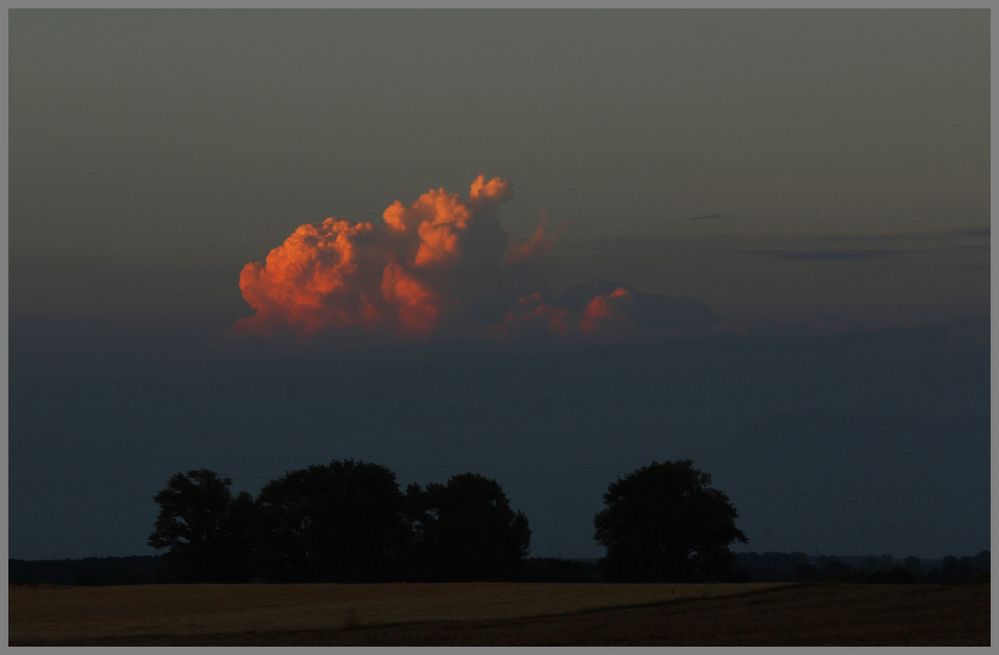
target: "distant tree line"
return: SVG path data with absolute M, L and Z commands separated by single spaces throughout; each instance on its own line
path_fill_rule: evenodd
M 592 571 L 580 565 L 551 559 L 527 559 L 531 533 L 527 516 L 512 509 L 500 483 L 476 473 L 452 476 L 446 483 L 411 484 L 402 492 L 391 469 L 364 461 L 336 461 L 290 472 L 266 484 L 255 498 L 245 492 L 232 494 L 230 479 L 204 468 L 174 475 L 154 498 L 160 509 L 148 544 L 166 551 L 163 557 L 165 575 L 174 581 L 225 582 L 260 581 L 289 582 L 454 581 L 540 579 L 580 580 L 590 578 L 627 581 L 713 581 L 733 578 L 731 543 L 748 539 L 735 526 L 736 510 L 724 493 L 710 487 L 710 475 L 694 468 L 690 460 L 650 464 L 610 484 L 602 511 L 595 516 L 595 540 L 607 547 L 607 554 Z
M 828 556 L 811 557 L 804 553 L 740 553 L 736 556 L 735 577 L 743 581 L 783 581 L 807 583 L 830 582 L 882 583 L 895 584 L 926 583 L 946 584 L 990 581 L 990 551 L 984 550 L 972 556 L 955 557 L 950 555 L 937 559 L 928 559 L 911 556 L 900 559 L 888 555 L 856 557 Z
M 160 581 L 161 560 L 160 556 L 129 556 L 125 557 L 91 557 L 75 559 L 35 560 L 9 559 L 9 584 L 20 585 L 76 585 L 80 586 L 146 584 Z
M 232 493 L 230 479 L 206 468 L 173 474 L 154 498 L 160 509 L 148 544 L 165 552 L 161 556 L 32 562 L 10 560 L 11 583 L 118 584 L 149 582 L 332 582 L 509 580 L 563 582 L 606 581 L 647 582 L 772 581 L 822 582 L 953 583 L 988 580 L 989 551 L 959 558 L 896 560 L 887 555 L 861 558 L 810 557 L 803 553 L 732 553 L 730 545 L 749 541 L 734 524 L 738 514 L 726 494 L 712 487 L 710 475 L 695 468 L 691 461 L 654 462 L 610 483 L 601 510 L 594 518 L 594 539 L 606 548 L 606 556 L 593 562 L 528 557 L 531 533 L 527 517 L 512 508 L 499 482 L 475 473 L 456 474 L 444 483 L 411 484 L 402 492 L 392 471 L 382 465 L 348 459 L 289 472 L 267 483 L 255 497 L 246 492 Z
M 165 575 L 177 582 L 360 582 L 408 580 L 498 580 L 511 578 L 530 547 L 530 529 L 524 513 L 514 511 L 498 482 L 474 473 L 455 475 L 444 484 L 410 485 L 401 493 L 393 472 L 379 464 L 335 460 L 329 464 L 289 472 L 265 485 L 255 499 L 247 493 L 231 494 L 231 480 L 205 468 L 173 475 L 154 499 L 161 506 L 149 544 L 166 552 L 163 557 Z
M 733 581 L 823 583 L 849 582 L 853 583 L 926 584 L 958 584 L 988 582 L 990 578 L 989 550 L 970 556 L 948 556 L 934 559 L 910 557 L 892 560 L 891 568 L 884 568 L 885 556 L 850 557 L 846 556 L 809 556 L 804 553 L 758 552 L 739 552 L 734 555 Z M 89 558 L 54 560 L 28 560 L 10 559 L 9 564 L 9 581 L 16 585 L 106 585 L 147 584 L 167 581 L 161 555 Z M 599 569 L 597 560 L 577 560 L 530 557 L 521 561 L 512 580 L 530 582 L 560 582 L 569 583 L 606 581 Z M 904 575 L 897 570 L 901 566 L 905 571 Z M 817 575 L 809 566 L 818 569 Z

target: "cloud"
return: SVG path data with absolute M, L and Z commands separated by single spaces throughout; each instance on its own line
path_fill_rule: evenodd
M 411 202 L 394 201 L 383 212 L 380 222 L 327 218 L 320 223 L 301 225 L 262 261 L 245 264 L 238 281 L 243 298 L 255 313 L 236 321 L 232 334 L 265 336 L 289 335 L 304 340 L 321 338 L 421 340 L 443 338 L 469 338 L 502 340 L 541 339 L 604 341 L 657 339 L 708 333 L 715 319 L 708 307 L 699 301 L 642 293 L 623 282 L 595 280 L 571 288 L 555 299 L 547 288 L 552 269 L 544 257 L 552 245 L 544 221 L 529 238 L 510 242 L 497 219 L 497 209 L 512 196 L 513 186 L 502 178 L 479 175 L 470 185 L 467 199 L 441 188 L 430 189 Z
M 778 322 L 762 319 L 728 319 L 717 322 L 712 328 L 712 334 L 718 336 L 746 336 L 765 337 L 788 336 L 827 336 L 871 330 L 872 326 L 856 321 L 830 314 L 811 319 L 796 321 Z
M 514 307 L 507 312 L 501 322 L 491 328 L 491 334 L 503 341 L 549 339 L 563 341 L 601 342 L 642 342 L 709 335 L 717 320 L 709 307 L 699 300 L 639 292 L 626 283 L 601 280 L 593 280 L 566 290 L 555 302 L 546 302 L 540 293 L 522 296 Z
M 920 238 L 916 235 L 910 234 L 895 233 L 897 234 L 866 234 L 817 236 L 804 239 L 795 239 L 796 242 L 819 243 L 882 243 L 886 241 L 906 241 Z
M 683 217 L 679 220 L 701 221 L 704 220 L 719 220 L 736 218 L 730 214 L 712 213 L 714 214 L 708 214 Z
M 240 291 L 255 314 L 237 321 L 233 332 L 244 334 L 268 334 L 290 332 L 303 337 L 329 332 L 344 335 L 423 337 L 434 334 L 458 320 L 467 309 L 470 297 L 484 290 L 470 282 L 484 283 L 499 266 L 506 238 L 493 215 L 494 209 L 512 195 L 512 186 L 503 179 L 479 176 L 472 182 L 468 201 L 442 188 L 431 189 L 409 204 L 396 200 L 383 211 L 381 224 L 333 218 L 299 227 L 262 262 L 247 263 L 240 274 Z
M 665 336 L 694 336 L 707 333 L 717 320 L 709 306 L 697 299 L 672 297 L 659 294 L 641 293 L 625 282 L 596 279 L 568 288 L 558 298 L 560 304 L 571 309 L 581 310 L 596 333 L 609 328 L 600 326 L 627 324 L 631 333 L 642 337 Z
M 793 262 L 844 262 L 876 259 L 911 254 L 921 254 L 935 251 L 935 249 L 756 249 L 736 251 L 736 254 L 764 256 L 776 261 Z
M 865 244 L 863 243 L 882 244 L 889 242 L 921 242 L 932 241 L 936 243 L 947 240 L 960 239 L 970 237 L 989 237 L 990 231 L 987 227 L 983 229 L 954 229 L 938 230 L 930 232 L 911 232 L 869 233 L 825 235 L 818 235 L 785 239 L 782 241 L 798 244 L 853 243 Z
M 254 316 L 240 320 L 235 327 L 242 331 L 269 331 L 281 324 L 307 334 L 330 328 L 348 330 L 376 327 L 388 309 L 378 290 L 379 279 L 371 277 L 366 262 L 380 257 L 381 244 L 374 238 L 375 226 L 367 222 L 356 223 L 328 217 L 323 223 L 302 225 L 291 234 L 283 244 L 269 253 L 264 263 L 249 263 L 240 271 L 239 286 L 245 300 L 257 312 Z
M 513 263 L 522 262 L 542 257 L 551 248 L 551 240 L 547 238 L 544 225 L 543 224 L 538 226 L 530 239 L 525 239 L 519 240 L 511 244 L 505 255 L 505 261 Z
M 704 214 L 681 216 L 651 216 L 637 219 L 637 220 L 647 222 L 676 221 L 710 221 L 730 220 L 740 218 L 736 215 L 727 213 L 709 213 Z
M 507 311 L 501 321 L 488 327 L 488 334 L 501 341 L 563 339 L 570 339 L 578 336 L 578 318 L 566 308 L 557 305 L 547 304 L 540 293 L 532 293 L 520 297 L 514 306 Z

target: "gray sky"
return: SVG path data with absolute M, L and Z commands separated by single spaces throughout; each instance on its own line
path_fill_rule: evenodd
M 236 488 L 254 491 L 283 470 L 345 457 L 369 459 L 397 469 L 401 482 L 443 480 L 463 467 L 496 477 L 532 522 L 535 555 L 596 557 L 591 523 L 608 481 L 654 459 L 693 457 L 733 499 L 752 549 L 844 554 L 965 555 L 989 546 L 988 341 L 980 332 L 940 327 L 941 322 L 987 315 L 989 307 L 989 11 L 34 11 L 11 13 L 11 145 L 12 303 L 10 469 L 11 557 L 31 558 L 144 553 L 155 513 L 152 496 L 175 471 L 205 466 L 233 476 Z M 526 237 L 545 215 L 553 229 L 552 263 L 557 288 L 596 278 L 625 281 L 644 292 L 697 298 L 721 320 L 807 323 L 819 317 L 906 328 L 828 336 L 781 333 L 640 345 L 544 348 L 473 344 L 310 354 L 227 349 L 221 335 L 248 310 L 237 285 L 240 269 L 281 243 L 297 226 L 329 216 L 376 220 L 393 200 L 410 201 L 432 186 L 462 192 L 479 171 L 511 180 L 516 194 L 498 215 L 511 237 Z
M 331 215 L 374 220 L 393 199 L 409 200 L 433 185 L 461 191 L 478 171 L 509 178 L 517 191 L 500 216 L 511 236 L 527 236 L 544 211 L 559 226 L 553 256 L 563 286 L 594 276 L 627 280 L 644 291 L 700 297 L 722 315 L 806 318 L 829 313 L 878 322 L 921 320 L 985 311 L 988 302 L 989 116 L 988 11 L 669 11 L 385 11 L 199 12 L 15 11 L 12 16 L 11 99 L 14 308 L 16 315 L 154 317 L 188 324 L 208 318 L 224 323 L 247 311 L 235 287 L 239 269 L 277 245 L 298 225 Z M 771 251 L 829 250 L 878 251 L 834 260 L 774 257 Z

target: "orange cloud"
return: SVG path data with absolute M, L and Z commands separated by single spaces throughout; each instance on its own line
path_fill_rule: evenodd
M 245 300 L 258 313 L 239 322 L 237 328 L 248 331 L 259 331 L 274 323 L 284 323 L 296 330 L 306 333 L 313 333 L 326 328 L 342 329 L 368 325 L 378 321 L 381 316 L 377 306 L 359 283 L 363 275 L 360 250 L 365 248 L 375 228 L 370 222 L 354 223 L 340 219 L 328 218 L 318 225 L 307 224 L 296 229 L 283 244 L 270 251 L 264 263 L 247 263 L 241 272 L 238 284 Z
M 545 303 L 540 293 L 532 293 L 519 298 L 515 307 L 506 312 L 501 323 L 491 328 L 491 334 L 503 341 L 528 338 L 547 337 L 567 338 L 575 335 L 576 319 L 572 316 L 572 312 L 566 308 Z
M 512 193 L 512 184 L 500 178 L 480 175 L 471 183 L 467 200 L 442 188 L 432 188 L 408 204 L 396 200 L 383 211 L 381 223 L 332 218 L 298 227 L 283 243 L 270 251 L 264 261 L 245 264 L 239 276 L 240 292 L 255 313 L 236 322 L 234 333 L 265 335 L 288 333 L 307 338 L 319 335 L 421 339 L 444 336 L 483 337 L 510 340 L 533 338 L 604 340 L 657 337 L 707 329 L 713 320 L 710 310 L 699 301 L 641 294 L 620 283 L 595 281 L 569 289 L 557 303 L 546 299 L 544 289 L 549 269 L 541 260 L 551 245 L 543 222 L 530 238 L 509 244 L 494 212 Z
M 472 183 L 469 202 L 442 188 L 431 189 L 408 205 L 396 200 L 383 211 L 383 226 L 328 217 L 322 223 L 301 225 L 261 263 L 247 263 L 240 274 L 240 291 L 255 314 L 237 321 L 235 332 L 265 334 L 283 329 L 306 336 L 320 332 L 391 332 L 403 335 L 423 336 L 432 333 L 444 324 L 446 309 L 459 304 L 448 298 L 448 272 L 461 267 L 469 230 L 481 209 L 493 207 L 511 195 L 511 184 L 499 178 L 486 179 L 481 175 Z
M 609 293 L 598 295 L 591 299 L 584 310 L 580 325 L 581 334 L 592 337 L 603 336 L 625 336 L 631 331 L 632 327 L 628 314 L 628 309 L 634 296 L 625 288 L 620 287 Z
M 484 176 L 480 174 L 473 181 L 470 188 L 470 198 L 473 203 L 482 204 L 498 204 L 503 202 L 509 198 L 512 194 L 512 186 L 509 182 L 498 177 L 493 177 L 487 181 Z
M 517 263 L 541 257 L 546 254 L 551 245 L 551 241 L 546 237 L 545 229 L 543 225 L 538 225 L 530 239 L 522 240 L 512 243 L 504 256 L 504 260 L 509 263 Z
M 381 286 L 382 295 L 395 308 L 399 321 L 399 326 L 402 332 L 417 335 L 425 335 L 431 333 L 437 326 L 441 313 L 441 307 L 436 294 L 396 262 L 391 262 L 384 268 Z
M 460 255 L 460 235 L 467 228 L 472 216 L 472 210 L 458 195 L 449 193 L 442 188 L 427 191 L 408 207 L 397 200 L 384 211 L 383 218 L 387 226 L 394 232 L 416 234 L 419 239 L 414 261 L 417 266 L 430 266 L 455 263 Z

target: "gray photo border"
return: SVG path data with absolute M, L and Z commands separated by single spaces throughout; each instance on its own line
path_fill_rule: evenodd
M 990 31 L 993 38 L 997 32 L 997 17 L 991 11 L 993 2 L 981 0 L 951 4 L 938 0 L 875 0 L 868 2 L 833 0 L 771 0 L 765 3 L 746 0 L 704 0 L 699 2 L 668 0 L 633 0 L 613 4 L 596 0 L 540 0 L 528 3 L 521 0 L 439 0 L 430 3 L 418 0 L 371 0 L 367 2 L 338 2 L 327 0 L 299 0 L 284 8 L 265 0 L 214 0 L 197 4 L 176 0 L 105 0 L 97 5 L 73 0 L 39 0 L 31 2 L 0 0 L 4 10 L 0 16 L 0 30 L 4 43 L 0 56 L 4 80 L 0 109 L 3 125 L 0 136 L 4 151 L 0 192 L 2 199 L 2 277 L 3 345 L 0 357 L 9 374 L 3 378 L 0 405 L 4 417 L 2 463 L 2 503 L 0 507 L 3 534 L 1 576 L 5 587 L 9 580 L 9 484 L 10 302 L 11 278 L 9 168 L 9 63 L 10 53 L 9 12 L 21 9 L 234 9 L 333 9 L 356 8 L 405 9 L 427 8 L 446 9 L 717 9 L 989 9 Z M 611 653 L 624 651 L 713 653 L 729 650 L 766 650 L 760 648 L 690 647 L 673 648 L 639 647 L 578 647 L 558 648 L 452 647 L 446 652 L 465 653 L 490 652 L 576 652 Z M 999 419 L 995 411 L 999 399 L 995 326 L 997 317 L 995 252 L 992 248 L 990 259 L 990 349 L 991 383 L 990 423 L 992 439 L 999 430 Z M 396 653 L 413 651 L 434 652 L 440 649 L 431 647 L 329 647 L 320 649 L 332 652 Z M 5 648 L 32 653 L 61 652 L 64 648 L 44 647 L 8 647 L 8 598 L 5 594 L 3 601 L 2 635 Z M 220 647 L 148 647 L 135 650 L 169 653 L 200 652 L 224 653 L 233 651 Z M 995 126 L 997 99 L 995 82 L 999 61 L 995 48 L 991 48 L 991 118 Z M 872 647 L 846 648 L 801 647 L 781 649 L 785 652 L 808 652 L 820 649 L 824 652 L 860 652 L 880 650 Z M 997 484 L 993 475 L 990 479 L 991 542 L 995 544 L 997 532 L 995 516 Z M 280 647 L 259 647 L 246 650 L 277 654 L 287 650 Z M 999 174 L 991 167 L 991 188 L 993 197 L 999 185 Z M 990 131 L 991 153 L 995 153 L 999 139 L 994 129 Z M 992 591 L 991 630 L 996 628 L 995 595 Z M 990 448 L 991 470 L 996 470 L 997 455 L 994 448 Z M 81 648 L 77 649 L 103 653 L 101 648 Z

